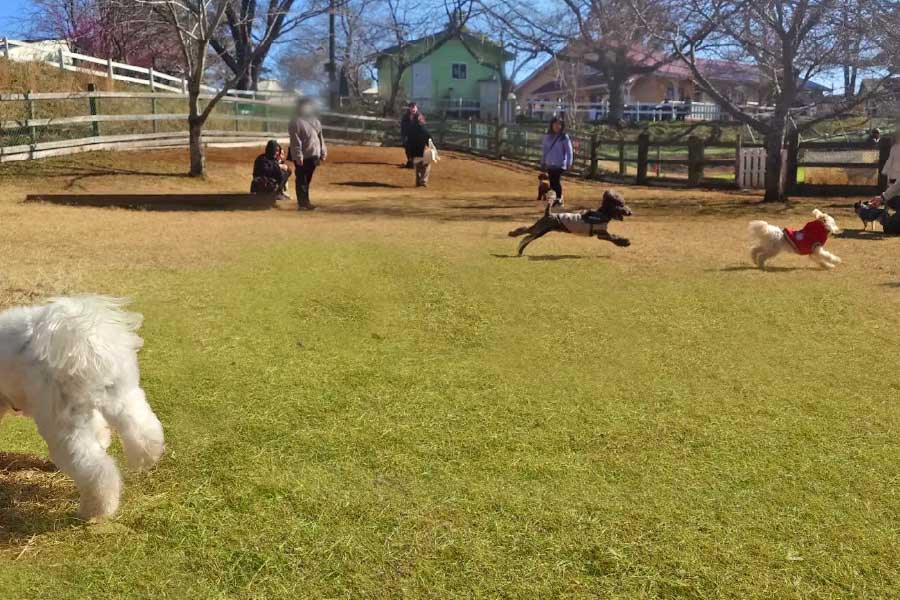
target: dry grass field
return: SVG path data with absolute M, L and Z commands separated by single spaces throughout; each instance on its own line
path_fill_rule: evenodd
M 533 171 L 447 152 L 427 190 L 415 190 L 397 149 L 336 147 L 314 182 L 315 213 L 298 213 L 290 202 L 259 212 L 146 212 L 23 203 L 27 193 L 243 192 L 248 186 L 253 150 L 210 150 L 207 180 L 184 178 L 185 151 L 98 154 L 0 167 L 0 308 L 66 293 L 99 292 L 130 296 L 145 315 L 144 385 L 167 430 L 168 452 L 155 473 L 129 477 L 121 514 L 110 524 L 82 525 L 73 518 L 76 494 L 69 480 L 54 471 L 31 423 L 17 418 L 0 423 L 0 587 L 4 598 L 595 597 L 896 597 L 900 592 L 900 377 L 894 364 L 900 327 L 900 240 L 860 232 L 848 198 L 769 207 L 749 193 L 622 187 L 636 217 L 611 229 L 632 239 L 630 249 L 561 234 L 545 236 L 518 259 L 508 229 L 536 218 Z M 745 245 L 746 222 L 753 217 L 799 227 L 815 206 L 831 212 L 848 231 L 828 246 L 846 262 L 831 274 L 800 257 L 781 256 L 766 273 L 750 268 Z M 595 205 L 604 185 L 567 180 L 567 204 L 575 209 Z

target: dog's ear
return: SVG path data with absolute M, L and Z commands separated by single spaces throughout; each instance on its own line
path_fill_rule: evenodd
M 606 205 L 611 204 L 617 205 L 621 206 L 624 205 L 624 198 L 617 190 L 613 189 L 609 189 L 604 192 L 602 200 L 602 204 Z

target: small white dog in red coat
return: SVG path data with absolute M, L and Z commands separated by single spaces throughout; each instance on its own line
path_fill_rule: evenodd
M 142 321 L 141 315 L 122 311 L 125 301 L 101 296 L 83 296 L 70 298 L 57 298 L 44 305 L 16 308 L 0 313 L 0 417 L 7 412 L 23 414 L 34 419 L 56 466 L 75 481 L 81 496 L 79 516 L 86 520 L 112 516 L 118 508 L 121 489 L 121 478 L 115 462 L 106 452 L 111 440 L 110 427 L 119 434 L 129 467 L 136 469 L 151 468 L 165 451 L 162 426 L 150 407 L 140 386 L 137 353 L 143 342 L 136 333 Z
M 840 258 L 823 249 L 830 235 L 842 233 L 842 231 L 831 216 L 817 209 L 813 209 L 814 220 L 806 223 L 802 229 L 781 228 L 759 220 L 750 222 L 749 231 L 751 242 L 751 259 L 760 269 L 764 269 L 766 261 L 784 251 L 790 251 L 796 254 L 807 255 L 822 268 L 831 269 L 841 262 Z

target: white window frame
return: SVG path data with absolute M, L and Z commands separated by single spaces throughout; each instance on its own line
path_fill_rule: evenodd
M 468 63 L 451 63 L 451 79 L 455 81 L 468 81 Z M 454 71 L 459 66 L 464 67 L 464 77 L 456 77 Z

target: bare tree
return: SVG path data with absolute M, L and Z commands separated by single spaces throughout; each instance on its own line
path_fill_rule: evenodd
M 234 0 L 132 0 L 118 0 L 130 4 L 137 2 L 151 9 L 150 17 L 166 25 L 173 36 L 177 39 L 187 86 L 189 115 L 188 120 L 190 155 L 190 176 L 201 176 L 205 174 L 205 157 L 202 140 L 203 128 L 219 102 L 250 70 L 260 55 L 266 52 L 271 45 L 275 29 L 269 28 L 265 36 L 259 40 L 254 51 L 242 58 L 243 62 L 221 86 L 201 106 L 201 97 L 204 93 L 211 42 L 225 21 L 227 11 L 234 8 Z
M 138 66 L 151 67 L 166 71 L 177 71 L 178 57 L 174 41 L 162 27 L 148 18 L 149 8 L 138 4 L 121 2 L 117 0 L 33 0 L 27 15 L 26 29 L 33 37 L 50 37 L 67 40 L 75 51 L 83 54 L 116 60 Z
M 210 44 L 236 79 L 235 88 L 242 90 L 256 90 L 266 60 L 276 40 L 296 29 L 303 23 L 326 11 L 329 3 L 318 0 L 312 0 L 301 9 L 302 0 L 265 0 L 265 9 L 258 0 L 236 0 L 226 4 L 224 23 L 210 40 Z
M 791 130 L 802 132 L 824 121 L 846 113 L 866 101 L 869 94 L 845 97 L 839 101 L 826 102 L 806 97 L 814 78 L 830 72 L 846 58 L 846 39 L 841 33 L 843 4 L 841 0 L 685 0 L 685 6 L 690 10 L 690 18 L 682 20 L 673 27 L 675 34 L 670 40 L 674 51 L 691 70 L 697 85 L 734 118 L 760 132 L 764 136 L 767 153 L 765 201 L 783 200 L 781 153 L 786 137 Z M 747 62 L 757 70 L 761 83 L 767 83 L 771 90 L 771 112 L 759 113 L 735 102 L 723 87 L 709 78 L 702 68 L 701 56 L 712 55 Z M 714 30 L 715 34 L 701 43 L 690 37 L 690 26 Z M 890 70 L 881 70 L 884 79 L 890 76 Z
M 341 0 L 336 9 L 336 59 L 340 82 L 341 93 L 357 99 L 373 78 L 373 57 L 378 54 L 378 48 L 384 44 L 386 13 L 384 0 Z M 286 46 L 289 50 L 279 55 L 278 64 L 283 81 L 292 87 L 303 84 L 323 88 L 328 82 L 328 72 L 322 68 L 329 61 L 327 43 L 329 33 L 328 19 L 320 16 L 305 23 L 303 27 L 295 31 Z
M 830 27 L 839 42 L 838 65 L 842 76 L 844 96 L 853 96 L 857 93 L 859 84 L 866 71 L 877 70 L 881 50 L 875 25 L 878 21 L 879 3 L 868 0 L 838 0 L 839 10 L 835 10 L 829 15 Z
M 672 21 L 672 13 L 679 4 L 668 0 L 568 0 L 547 4 L 545 9 L 530 0 L 482 0 L 482 5 L 493 18 L 499 20 L 519 41 L 519 45 L 538 49 L 564 63 L 578 64 L 594 71 L 602 78 L 607 87 L 609 108 L 607 118 L 610 123 L 618 125 L 624 117 L 626 86 L 633 77 L 653 73 L 663 66 L 675 60 L 675 56 L 655 34 L 663 25 Z M 708 28 L 696 28 L 691 32 L 699 39 L 708 34 Z
M 371 57 L 377 54 L 378 46 L 383 38 L 383 30 L 381 26 L 384 4 L 383 0 L 344 0 L 338 12 L 338 24 L 337 53 L 342 82 L 346 85 L 348 95 L 355 98 L 360 98 L 364 89 L 373 79 L 372 64 Z
M 500 84 L 500 103 L 504 103 L 514 90 L 516 81 L 523 71 L 533 66 L 536 59 L 543 54 L 541 49 L 514 36 L 509 35 L 503 18 L 496 16 L 504 14 L 504 8 L 500 6 L 493 6 L 489 9 L 485 9 L 485 4 L 479 1 L 477 17 L 479 24 L 479 28 L 486 36 L 499 42 L 502 51 L 508 53 L 511 57 L 510 61 L 501 60 L 497 62 L 484 52 L 474 47 L 470 41 L 464 36 L 460 36 L 460 41 L 469 53 L 477 63 L 494 71 Z

